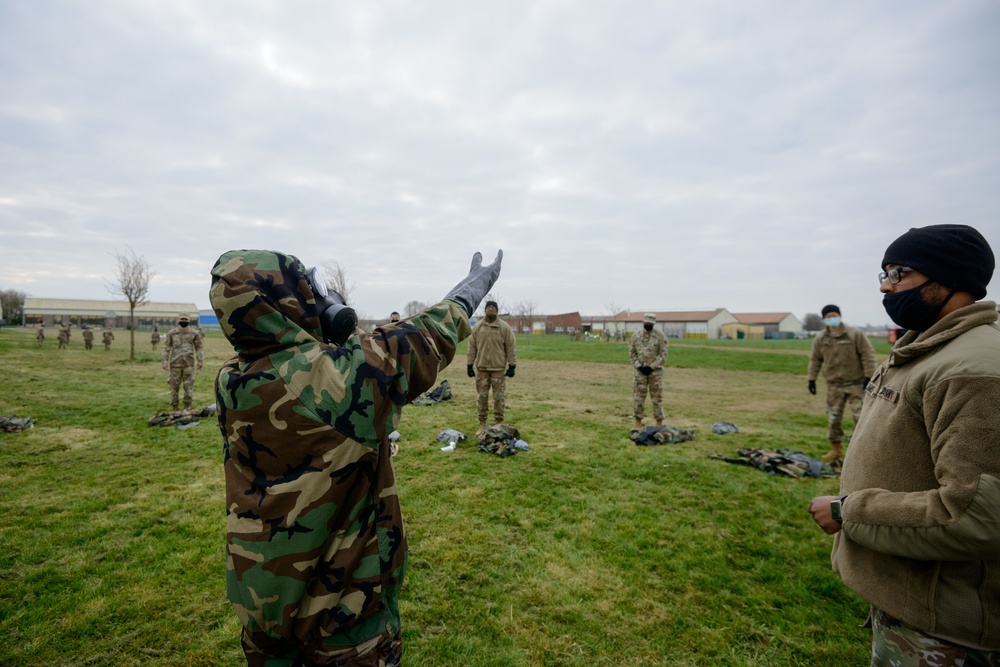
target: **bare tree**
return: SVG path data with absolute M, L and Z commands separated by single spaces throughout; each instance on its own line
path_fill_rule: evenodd
M 612 300 L 605 306 L 607 314 L 605 321 L 605 329 L 608 330 L 609 322 L 612 321 L 617 314 L 622 311 L 622 307 Z M 615 327 L 617 331 L 617 323 Z
M 803 329 L 806 331 L 821 331 L 824 327 L 822 319 L 820 315 L 815 313 L 806 313 L 803 323 Z
M 24 304 L 27 294 L 24 292 L 12 289 L 0 290 L 0 319 L 4 319 L 10 324 L 24 324 L 23 320 L 24 312 L 23 313 Z
M 327 288 L 339 293 L 347 304 L 351 305 L 351 296 L 356 286 L 355 282 L 349 280 L 345 269 L 337 262 L 330 262 L 328 261 L 323 263 L 326 283 Z
M 147 298 L 150 283 L 155 273 L 149 266 L 144 257 L 137 255 L 131 247 L 126 246 L 128 249 L 127 253 L 121 253 L 116 249 L 113 254 L 116 260 L 116 267 L 114 281 L 108 281 L 108 289 L 112 294 L 122 296 L 128 301 L 130 310 L 129 318 L 130 340 L 130 360 L 135 360 L 135 308 L 149 303 Z
M 420 313 L 428 307 L 426 303 L 416 300 L 408 302 L 404 308 L 404 317 L 411 317 Z
M 520 321 L 522 328 L 526 322 L 528 329 L 528 341 L 530 342 L 533 331 L 534 318 L 537 311 L 537 303 L 530 299 L 525 299 L 515 304 L 514 313 Z

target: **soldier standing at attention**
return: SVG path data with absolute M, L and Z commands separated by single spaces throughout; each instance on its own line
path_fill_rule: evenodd
M 152 350 L 155 352 L 160 341 L 160 335 L 155 325 L 154 326 L 151 335 L 151 340 Z
M 657 426 L 662 426 L 664 418 L 662 387 L 663 366 L 667 357 L 669 344 L 664 334 L 654 329 L 656 318 L 654 313 L 645 313 L 643 320 L 643 331 L 632 335 L 629 345 L 629 355 L 633 370 L 633 383 L 634 429 L 642 429 L 643 425 L 645 397 L 649 393 L 653 415 Z
M 875 352 L 867 336 L 857 329 L 843 324 L 839 307 L 831 304 L 821 309 L 825 328 L 813 341 L 808 372 L 808 389 L 811 394 L 816 395 L 816 379 L 821 367 L 827 384 L 828 437 L 831 445 L 831 451 L 821 457 L 828 461 L 839 460 L 843 458 L 842 445 L 844 433 L 842 426 L 845 406 L 850 405 L 855 428 L 860 417 L 866 385 L 876 366 Z
M 36 335 L 36 342 L 38 347 L 43 347 L 45 339 L 45 333 L 44 324 L 41 322 L 39 322 L 38 329 Z
M 478 396 L 477 401 L 477 415 L 479 423 L 478 435 L 485 431 L 489 404 L 489 391 L 493 391 L 495 424 L 503 423 L 505 414 L 505 377 L 514 377 L 516 365 L 516 341 L 511 327 L 498 317 L 498 304 L 490 299 L 485 306 L 485 317 L 476 323 L 469 338 L 467 361 L 467 373 L 469 377 L 475 377 Z
M 87 325 L 83 325 L 82 335 L 85 345 L 85 350 L 91 350 L 93 346 L 94 334 L 92 329 Z
M 68 324 L 63 324 L 60 329 L 58 335 L 58 349 L 67 349 L 70 336 L 70 330 Z
M 111 347 L 111 344 L 114 339 L 113 332 L 109 328 L 105 328 L 102 335 L 102 341 L 106 352 L 110 351 Z
M 192 403 L 195 365 L 201 370 L 203 363 L 203 354 L 201 338 L 190 327 L 190 317 L 182 312 L 177 319 L 177 325 L 166 334 L 161 357 L 162 369 L 169 372 L 168 382 L 170 389 L 170 401 L 172 410 L 177 411 L 179 388 L 183 384 L 184 396 L 183 400 L 185 408 L 190 408 Z

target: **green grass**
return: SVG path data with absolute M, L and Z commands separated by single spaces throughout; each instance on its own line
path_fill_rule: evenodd
M 826 450 L 824 402 L 804 390 L 809 341 L 672 342 L 664 384 L 668 423 L 699 430 L 695 442 L 643 449 L 629 442 L 631 373 L 625 344 L 569 341 L 561 337 L 520 338 L 518 373 L 508 384 L 508 422 L 518 426 L 532 449 L 505 460 L 478 452 L 469 440 L 447 455 L 434 438 L 444 428 L 475 432 L 474 389 L 462 356 L 440 376 L 451 383 L 455 399 L 430 407 L 411 406 L 403 412 L 401 451 L 395 462 L 411 548 L 410 566 L 402 596 L 405 666 L 668 665 L 866 665 L 871 638 L 860 626 L 868 610 L 829 570 L 830 538 L 813 525 L 804 507 L 814 495 L 836 492 L 837 480 L 791 480 L 711 460 L 708 453 L 732 454 L 740 446 L 791 447 L 815 456 Z M 239 627 L 224 595 L 224 514 L 221 437 L 212 422 L 184 431 L 146 426 L 147 417 L 168 408 L 166 377 L 144 339 L 130 363 L 126 343 L 86 352 L 78 338 L 67 351 L 34 347 L 33 332 L 4 329 L 0 334 L 3 365 L 0 414 L 35 417 L 34 429 L 0 437 L 0 665 L 240 665 Z M 223 338 L 209 335 L 205 369 L 196 376 L 195 403 L 211 404 L 214 371 L 230 352 Z M 736 422 L 741 433 L 719 437 L 709 427 L 716 420 Z

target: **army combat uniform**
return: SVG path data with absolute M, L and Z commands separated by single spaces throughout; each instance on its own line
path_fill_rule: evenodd
M 644 416 L 644 406 L 647 393 L 650 397 L 653 415 L 659 425 L 663 422 L 664 417 L 662 387 L 663 367 L 668 354 L 669 343 L 662 332 L 654 329 L 650 331 L 633 332 L 629 345 L 630 362 L 633 368 L 633 415 L 638 426 Z M 639 369 L 643 366 L 649 366 L 653 370 L 649 375 L 643 374 Z
M 40 325 L 38 328 L 36 335 L 36 342 L 38 347 L 42 347 L 44 345 L 45 337 L 45 333 L 44 326 Z
M 154 330 L 151 335 L 151 340 L 152 350 L 155 351 L 160 341 L 160 335 L 158 331 Z
M 484 317 L 477 322 L 469 339 L 467 358 L 467 364 L 474 367 L 476 372 L 477 406 L 477 415 L 481 428 L 485 426 L 487 420 L 489 404 L 489 392 L 493 391 L 493 406 L 495 423 L 503 423 L 505 415 L 506 378 L 505 369 L 516 365 L 516 340 L 510 325 L 498 317 L 491 323 Z
M 58 335 L 58 349 L 67 349 L 70 336 L 70 331 L 68 327 L 64 326 L 59 329 Z
M 850 406 L 855 427 L 860 417 L 865 393 L 863 380 L 872 376 L 876 367 L 876 357 L 873 347 L 865 334 L 854 327 L 842 326 L 842 330 L 825 329 L 813 340 L 808 371 L 808 381 L 815 381 L 822 367 L 827 386 L 828 440 L 836 450 L 844 439 L 844 433 L 842 425 L 845 407 Z
M 85 350 L 91 350 L 93 346 L 94 336 L 94 332 L 89 328 L 83 329 L 82 335 L 85 345 Z
M 107 329 L 102 332 L 102 343 L 103 341 L 105 352 L 110 351 L 112 341 L 114 340 L 114 336 L 112 330 Z
M 389 434 L 397 429 L 402 406 L 434 386 L 438 373 L 452 361 L 457 344 L 471 333 L 465 309 L 446 300 L 411 318 L 405 324 L 350 336 L 343 345 L 324 344 L 314 296 L 303 265 L 294 257 L 269 251 L 243 250 L 224 253 L 214 267 L 210 298 L 225 335 L 238 353 L 221 367 L 216 380 L 217 415 L 224 439 L 227 515 L 227 594 L 243 626 L 242 645 L 250 667 L 272 664 L 399 664 L 401 649 L 398 597 L 407 560 L 407 544 L 390 453 Z
M 175 326 L 165 336 L 161 359 L 162 364 L 167 366 L 169 373 L 168 382 L 170 389 L 170 403 L 175 411 L 178 407 L 178 399 L 179 389 L 183 384 L 183 402 L 185 408 L 190 408 L 193 400 L 193 391 L 195 364 L 200 369 L 203 363 L 203 353 L 201 341 L 196 332 L 190 327 Z

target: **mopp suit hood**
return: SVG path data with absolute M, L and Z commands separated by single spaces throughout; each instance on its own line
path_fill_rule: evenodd
M 399 627 L 397 602 L 406 562 L 406 544 L 387 435 L 397 427 L 402 406 L 434 385 L 438 371 L 452 361 L 457 343 L 469 334 L 468 317 L 459 305 L 445 300 L 400 325 L 383 327 L 370 334 L 356 333 L 340 346 L 323 343 L 313 294 L 303 264 L 293 256 L 265 250 L 235 250 L 222 254 L 212 271 L 211 301 L 224 333 L 238 353 L 220 368 L 216 383 L 219 424 L 224 439 L 227 515 L 227 592 L 247 634 L 312 644 L 332 638 L 348 646 Z

